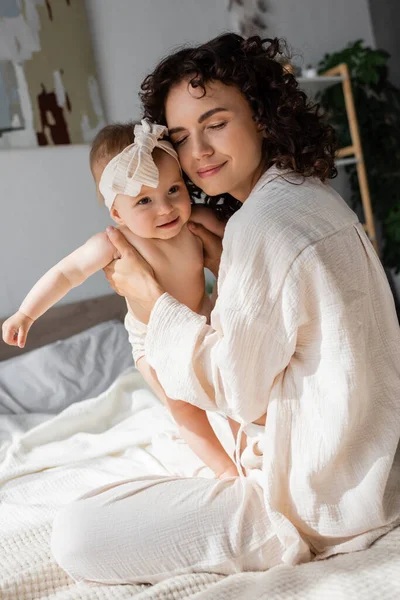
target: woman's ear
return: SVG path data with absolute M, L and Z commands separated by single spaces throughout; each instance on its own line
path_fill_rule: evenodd
M 110 215 L 113 221 L 117 223 L 119 225 L 123 225 L 124 223 L 117 210 L 114 206 L 113 206 L 110 211 Z
M 258 123 L 257 126 L 258 131 L 263 134 L 261 135 L 265 138 L 267 137 L 266 126 L 264 124 Z

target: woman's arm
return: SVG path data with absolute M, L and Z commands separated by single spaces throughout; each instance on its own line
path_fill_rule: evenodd
M 227 221 L 218 219 L 214 210 L 206 205 L 200 204 L 196 204 L 192 206 L 190 221 L 191 223 L 195 223 L 202 226 L 205 229 L 211 232 L 217 236 L 221 239 L 223 238 Z
M 278 338 L 272 327 L 268 323 L 224 306 L 218 299 L 219 307 L 213 311 L 211 325 L 207 325 L 204 318 L 194 313 L 166 293 L 157 300 L 150 317 L 145 344 L 145 354 L 150 365 L 156 370 L 160 382 L 169 398 L 183 398 L 191 404 L 207 410 L 219 410 L 246 423 L 254 422 L 266 413 L 271 392 L 275 379 L 287 367 L 295 347 L 295 338 L 285 343 Z
M 217 284 L 220 258 L 222 251 L 222 241 L 224 234 L 227 221 L 222 221 L 218 219 L 214 211 L 209 207 L 202 205 L 195 205 L 192 209 L 191 217 L 188 226 L 191 232 L 198 236 L 201 240 L 203 245 L 204 262 L 204 266 L 212 272 L 216 279 L 210 299 L 212 308 L 214 307 L 218 296 L 218 288 Z
M 295 289 L 290 285 L 277 302 L 270 299 L 269 272 L 265 264 L 263 238 L 260 234 L 252 245 L 246 245 L 246 236 L 238 242 L 236 232 L 231 232 L 229 261 L 225 261 L 223 279 L 219 286 L 219 297 L 211 317 L 211 325 L 206 324 L 206 318 L 195 313 L 165 292 L 155 279 L 151 268 L 117 231 L 110 231 L 110 239 L 121 254 L 121 259 L 113 261 L 111 280 L 119 293 L 126 296 L 134 314 L 136 305 L 151 318 L 141 319 L 148 325 L 145 343 L 145 353 L 148 363 L 155 369 L 160 383 L 170 399 L 182 399 L 205 410 L 220 410 L 227 415 L 248 423 L 255 421 L 267 412 L 269 399 L 276 377 L 285 370 L 295 349 L 299 305 Z M 285 275 L 279 274 L 284 282 Z
M 219 223 L 211 222 L 209 214 L 206 222 L 203 214 L 200 218 L 197 214 L 192 218 L 195 219 L 187 224 L 190 231 L 201 239 L 203 246 L 203 253 L 204 267 L 210 270 L 217 280 L 218 278 L 219 268 L 222 251 L 222 241 L 225 229 L 226 223 L 218 222 Z M 201 221 L 205 222 L 207 227 L 205 227 Z M 212 230 L 207 228 L 209 227 L 213 228 Z
M 266 262 L 264 237 L 259 233 L 248 245 L 248 234 L 238 230 L 240 223 L 230 229 L 229 258 L 225 261 L 222 281 L 219 286 L 219 297 L 211 318 L 211 325 L 206 324 L 206 318 L 195 313 L 165 292 L 156 280 L 150 266 L 116 229 L 107 231 L 110 239 L 121 255 L 121 259 L 113 261 L 111 280 L 118 292 L 126 297 L 133 312 L 137 305 L 145 316 L 142 322 L 148 323 L 145 345 L 146 360 L 155 370 L 160 383 L 169 399 L 182 399 L 205 410 L 220 410 L 229 416 L 238 417 L 243 424 L 255 421 L 266 413 L 271 392 L 277 377 L 285 371 L 295 349 L 300 303 L 297 288 L 300 280 L 297 276 L 286 289 L 287 272 L 275 269 L 273 290 L 279 290 L 279 297 L 275 299 L 271 292 L 270 275 L 270 264 Z
M 3 324 L 3 338 L 6 343 L 21 347 L 25 345 L 27 335 L 32 324 L 51 307 L 62 298 L 73 288 L 81 284 L 92 274 L 106 266 L 114 258 L 115 250 L 105 233 L 98 233 L 91 237 L 88 241 L 49 270 L 32 288 L 22 303 L 19 310 Z

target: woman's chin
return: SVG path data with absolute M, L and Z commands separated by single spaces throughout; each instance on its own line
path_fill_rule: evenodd
M 196 184 L 206 195 L 211 196 L 218 196 L 227 193 L 227 185 L 222 182 L 213 181 L 215 182 L 204 180 L 199 180 Z

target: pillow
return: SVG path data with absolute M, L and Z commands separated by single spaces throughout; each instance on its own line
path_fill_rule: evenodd
M 120 321 L 114 320 L 102 323 L 68 338 L 31 351 L 25 354 L 0 362 L 0 414 L 13 414 L 30 412 L 37 413 L 57 413 L 73 403 L 96 396 L 105 391 L 122 372 L 133 365 L 132 353 L 126 330 Z

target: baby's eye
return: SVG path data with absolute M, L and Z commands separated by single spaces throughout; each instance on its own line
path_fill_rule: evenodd
M 142 199 L 138 201 L 137 205 L 145 205 L 152 201 L 151 200 L 149 197 L 146 197 L 142 198 Z
M 172 186 L 169 190 L 169 194 L 174 194 L 178 192 L 179 190 L 179 186 L 177 185 Z

